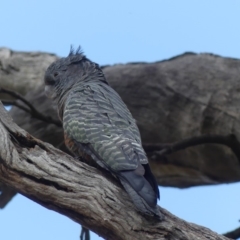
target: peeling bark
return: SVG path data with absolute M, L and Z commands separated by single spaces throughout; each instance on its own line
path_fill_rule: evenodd
M 66 216 L 90 229 L 106 239 L 124 240 L 159 239 L 180 239 L 185 240 L 189 239 L 213 240 L 217 239 L 222 240 L 227 239 L 226 237 L 219 235 L 206 228 L 189 223 L 180 219 L 163 209 L 161 211 L 165 218 L 160 222 L 151 218 L 147 219 L 137 211 L 126 193 L 115 179 L 104 172 L 83 163 L 75 159 L 55 148 L 51 145 L 43 142 L 33 137 L 15 124 L 7 114 L 1 103 L 0 104 L 0 181 L 45 207 L 58 212 Z

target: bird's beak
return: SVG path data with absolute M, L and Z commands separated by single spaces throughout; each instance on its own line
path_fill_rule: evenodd
M 55 94 L 56 96 L 54 89 L 53 90 L 54 87 L 49 85 L 45 85 L 45 95 L 49 98 L 54 98 Z

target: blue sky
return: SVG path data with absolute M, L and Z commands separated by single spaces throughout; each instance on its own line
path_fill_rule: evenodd
M 65 1 L 25 1 L 10 0 L 1 2 L 1 9 L 0 20 L 1 24 L 0 39 L 0 45 L 21 51 L 43 51 L 55 53 L 61 56 L 68 55 L 70 44 L 81 45 L 88 57 L 101 65 L 105 64 L 124 63 L 138 61 L 145 61 L 149 62 L 169 58 L 187 51 L 202 52 L 208 52 L 230 57 L 240 58 L 240 50 L 239 46 L 240 40 L 240 1 L 203 0 L 199 1 L 183 0 L 179 1 L 155 0 L 146 1 L 136 0 L 129 1 L 125 0 L 107 1 L 108 0 L 94 1 L 71 0 Z M 161 187 L 161 200 L 160 205 L 178 216 L 188 221 L 203 225 L 220 233 L 239 227 L 240 212 L 239 208 L 240 196 L 239 192 L 240 183 L 226 185 L 206 187 L 199 187 L 183 190 Z M 1 239 L 13 240 L 18 239 L 30 240 L 55 239 L 61 240 L 70 239 L 79 239 L 79 225 L 65 217 L 54 212 L 47 210 L 22 196 L 17 195 L 9 205 L 0 212 Z M 99 239 L 96 235 L 92 235 L 92 240 Z

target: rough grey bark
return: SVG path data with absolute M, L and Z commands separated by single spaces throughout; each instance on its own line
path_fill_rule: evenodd
M 168 60 L 154 63 L 139 63 L 109 66 L 104 67 L 104 72 L 111 85 L 116 89 L 130 109 L 137 121 L 144 144 L 168 143 L 203 134 L 220 134 L 224 135 L 234 134 L 239 140 L 239 118 L 240 60 L 221 57 L 209 54 L 198 54 L 188 53 Z M 240 180 L 240 161 L 228 147 L 220 145 L 209 144 L 190 148 L 173 154 L 163 159 L 156 154 L 151 154 L 150 160 L 154 173 L 160 185 L 178 187 L 182 188 L 191 186 L 235 182 Z M 51 61 L 56 60 L 56 56 L 43 53 L 27 53 L 15 52 L 5 49 L 6 55 L 0 59 L 2 65 L 7 69 L 18 68 L 19 72 L 13 72 L 0 71 L 0 87 L 7 86 L 11 89 L 16 90 L 20 89 L 21 94 L 27 93 L 27 99 L 43 113 L 58 118 L 50 102 L 44 95 L 42 85 L 42 78 L 44 70 Z M 33 135 L 58 147 L 64 147 L 61 129 L 49 124 L 36 120 L 21 110 L 13 107 L 11 114 L 17 123 Z M 24 63 L 31 59 L 31 67 L 26 67 Z M 22 87 L 15 87 L 17 82 Z M 26 81 L 21 85 L 23 77 Z M 27 74 L 29 70 L 32 74 Z
M 165 210 L 161 210 L 165 217 L 164 221 L 160 222 L 152 219 L 147 219 L 135 210 L 134 206 L 128 196 L 115 179 L 104 172 L 91 167 L 75 159 L 55 148 L 51 145 L 38 140 L 14 124 L 1 103 L 0 105 L 0 181 L 45 207 L 63 214 L 94 231 L 106 239 L 124 240 L 145 239 L 199 239 L 203 240 L 216 239 L 223 240 L 228 238 L 217 234 L 206 228 L 194 224 L 188 223 L 174 216 Z
M 44 74 L 45 69 L 54 61 L 57 59 L 57 56 L 53 54 L 38 52 L 23 52 L 13 51 L 7 48 L 0 48 L 0 87 L 4 87 L 10 89 L 20 93 L 20 94 L 24 95 L 30 91 L 37 88 L 42 85 L 42 81 Z M 0 95 L 0 98 L 2 98 L 2 95 Z

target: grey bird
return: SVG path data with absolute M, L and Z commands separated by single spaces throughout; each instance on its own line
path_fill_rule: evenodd
M 138 210 L 143 213 L 161 219 L 161 215 L 157 203 L 159 196 L 159 191 L 158 186 L 149 166 L 147 157 L 142 146 L 139 130 L 133 117 L 117 92 L 110 87 L 99 65 L 89 60 L 83 53 L 80 47 L 75 52 L 72 47 L 68 57 L 59 59 L 50 65 L 46 71 L 44 80 L 45 82 L 45 92 L 47 96 L 53 99 L 57 106 L 59 117 L 63 124 L 65 144 L 74 155 L 85 159 L 93 159 L 94 163 L 105 169 L 118 178 L 129 195 Z

